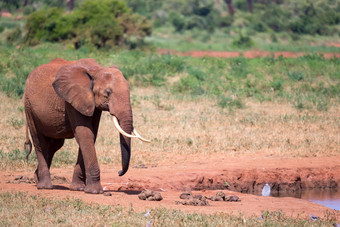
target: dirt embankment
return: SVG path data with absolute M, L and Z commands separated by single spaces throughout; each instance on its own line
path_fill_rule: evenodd
M 289 52 L 287 51 L 273 52 L 258 50 L 245 51 L 241 52 L 237 51 L 196 51 L 198 50 L 181 52 L 172 50 L 162 49 L 160 49 L 156 51 L 160 54 L 167 54 L 183 56 L 198 57 L 211 57 L 228 58 L 243 57 L 247 58 L 268 57 L 272 57 L 277 58 L 281 56 L 285 58 L 296 58 L 307 55 L 309 53 L 301 52 Z M 340 58 L 340 53 L 319 53 L 319 54 L 325 56 L 323 57 L 327 59 L 332 58 Z
M 101 195 L 92 195 L 81 192 L 69 191 L 68 187 L 72 174 L 73 168 L 52 169 L 52 175 L 56 177 L 55 190 L 37 190 L 34 184 L 25 183 L 19 184 L 7 183 L 19 175 L 31 176 L 32 172 L 0 172 L 0 191 L 23 191 L 33 194 L 63 198 L 69 196 L 82 199 L 85 201 L 103 204 L 120 205 L 128 207 L 132 204 L 136 210 L 144 211 L 146 209 L 160 206 L 175 209 L 179 209 L 191 212 L 208 213 L 224 212 L 237 214 L 241 212 L 247 215 L 260 215 L 263 210 L 275 211 L 280 210 L 289 215 L 295 216 L 300 215 L 308 217 L 312 213 L 321 217 L 330 212 L 340 221 L 340 211 L 335 211 L 324 206 L 310 202 L 306 200 L 287 197 L 282 198 L 257 196 L 239 192 L 258 192 L 266 182 L 270 183 L 273 192 L 298 191 L 305 189 L 323 189 L 338 188 L 340 183 L 340 168 L 339 157 L 322 158 L 301 158 L 289 159 L 267 158 L 226 158 L 216 159 L 205 157 L 200 159 L 187 161 L 183 160 L 174 164 L 166 164 L 133 166 L 125 176 L 119 178 L 116 173 L 119 167 L 113 168 L 103 165 L 101 169 L 102 183 L 104 190 L 111 192 L 112 196 L 108 197 Z M 208 207 L 184 206 L 175 203 L 183 191 L 198 190 L 203 196 L 212 196 L 216 194 L 217 190 L 221 190 L 229 196 L 234 195 L 238 196 L 242 202 L 232 203 L 210 201 Z M 156 190 L 162 194 L 163 200 L 159 202 L 139 200 L 137 195 L 144 189 Z M 68 179 L 63 182 L 59 180 L 64 178 Z

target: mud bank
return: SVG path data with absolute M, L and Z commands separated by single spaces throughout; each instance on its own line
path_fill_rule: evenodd
M 270 184 L 273 192 L 292 191 L 298 191 L 308 189 L 331 189 L 338 188 L 340 181 L 340 169 L 339 156 L 334 157 L 312 158 L 257 158 L 245 157 L 241 158 L 219 157 L 199 157 L 164 163 L 145 164 L 142 169 L 138 166 L 132 167 L 126 175 L 119 177 L 116 173 L 120 166 L 101 166 L 101 181 L 105 191 L 110 192 L 113 196 L 94 195 L 69 190 L 69 182 L 72 178 L 73 167 L 51 170 L 52 175 L 66 180 L 59 183 L 54 183 L 54 190 L 37 190 L 35 183 L 25 183 L 21 184 L 7 183 L 19 175 L 33 177 L 33 171 L 4 171 L 0 173 L 0 192 L 26 192 L 30 194 L 59 198 L 74 197 L 90 202 L 128 207 L 133 204 L 135 210 L 142 211 L 150 208 L 163 207 L 191 212 L 206 213 L 212 214 L 219 212 L 235 214 L 242 213 L 246 215 L 260 215 L 262 210 L 281 211 L 291 216 L 309 218 L 310 212 L 323 218 L 331 213 L 336 220 L 340 220 L 340 212 L 306 200 L 287 197 L 265 197 L 241 193 L 240 192 L 252 193 L 261 190 L 266 181 Z M 191 190 L 208 197 L 214 195 L 221 189 L 226 195 L 239 197 L 241 202 L 232 203 L 209 201 L 210 206 L 185 206 L 176 204 L 183 192 Z M 137 195 L 144 189 L 157 191 L 162 194 L 163 200 L 158 202 L 140 200 Z

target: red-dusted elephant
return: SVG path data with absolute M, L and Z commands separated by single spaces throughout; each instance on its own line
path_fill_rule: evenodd
M 100 65 L 93 59 L 83 59 L 75 61 L 67 61 L 63 59 L 55 59 L 50 62 L 40 66 L 30 73 L 26 82 L 24 97 L 24 105 L 27 123 L 36 152 L 38 164 L 35 174 L 38 189 L 53 189 L 49 170 L 55 152 L 63 146 L 64 140 L 75 137 L 79 146 L 78 157 L 70 187 L 71 190 L 83 190 L 88 193 L 102 193 L 103 189 L 100 182 L 100 171 L 95 149 L 95 143 L 102 111 L 109 111 L 113 118 L 114 124 L 120 133 L 120 141 L 122 160 L 122 170 L 118 172 L 121 177 L 128 171 L 131 153 L 131 137 L 136 137 L 145 142 L 151 142 L 141 137 L 134 129 L 128 82 L 117 67 L 104 67 Z M 25 147 L 26 152 L 30 153 L 31 149 L 27 128 Z

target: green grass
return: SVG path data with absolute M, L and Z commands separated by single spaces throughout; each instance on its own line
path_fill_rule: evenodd
M 61 57 L 69 60 L 92 57 L 100 63 L 107 66 L 115 64 L 119 66 L 125 76 L 129 79 L 131 86 L 150 86 L 163 87 L 178 96 L 190 96 L 194 98 L 209 97 L 218 105 L 225 108 L 229 102 L 222 97 L 234 97 L 233 100 L 241 100 L 249 98 L 259 101 L 283 101 L 288 102 L 300 109 L 306 109 L 328 110 L 331 106 L 339 104 L 340 98 L 340 59 L 333 59 L 327 60 L 316 54 L 309 55 L 295 59 L 279 58 L 264 58 L 248 59 L 240 57 L 228 59 L 214 58 L 195 58 L 165 55 L 158 55 L 151 52 L 133 51 L 100 51 L 85 47 L 78 50 L 74 50 L 67 47 L 55 44 L 45 44 L 35 47 L 24 47 L 19 49 L 9 46 L 0 46 L 0 56 L 2 60 L 0 64 L 0 89 L 10 96 L 22 97 L 24 90 L 25 80 L 30 72 L 37 66 L 49 62 L 52 58 Z
M 193 213 L 185 213 L 181 211 L 162 208 L 151 209 L 150 215 L 145 216 L 146 210 L 142 212 L 133 211 L 133 207 L 129 209 L 118 206 L 91 204 L 86 203 L 81 200 L 68 198 L 66 199 L 53 199 L 44 197 L 37 195 L 32 196 L 25 193 L 0 193 L 0 226 L 39 226 L 43 225 L 54 226 L 69 226 L 73 225 L 84 226 L 144 226 L 151 221 L 152 226 L 331 226 L 334 221 L 331 216 L 324 220 L 312 221 L 301 218 L 292 218 L 279 211 L 273 212 L 263 211 L 263 218 L 261 221 L 257 216 L 249 217 L 245 217 L 240 213 L 239 215 L 219 214 L 208 215 Z
M 181 33 L 176 33 L 172 27 L 161 27 L 154 29 L 152 36 L 146 38 L 146 42 L 158 48 L 168 49 L 180 51 L 202 50 L 203 51 L 243 51 L 248 50 L 242 45 L 234 45 L 233 42 L 239 41 L 240 34 L 235 29 L 217 30 L 214 32 L 209 32 L 202 30 L 188 30 Z M 247 48 L 258 49 L 271 52 L 278 51 L 306 52 L 310 53 L 325 52 L 340 52 L 340 48 L 326 45 L 328 43 L 334 43 L 338 42 L 339 38 L 338 36 L 322 36 L 300 35 L 296 37 L 286 32 L 276 33 L 256 33 L 242 32 L 243 35 L 250 38 L 253 43 Z
M 23 150 L 15 149 L 15 150 L 8 152 L 4 152 L 0 149 L 0 169 L 9 169 L 7 170 L 14 169 L 19 169 L 32 168 L 37 165 L 36 159 L 35 155 L 31 155 L 28 160 L 27 162 L 26 159 L 26 154 Z
M 12 151 L 8 152 L 4 152 L 0 149 L 0 169 L 15 169 L 13 170 L 22 169 L 32 169 L 36 167 L 37 165 L 36 157 L 35 152 L 33 147 L 31 154 L 26 161 L 26 154 L 24 150 L 16 149 Z M 77 152 L 76 150 L 72 152 L 62 149 L 60 151 L 56 152 L 55 156 L 54 156 L 52 164 L 52 168 L 57 168 L 67 166 L 72 166 L 76 163 L 77 157 Z M 109 162 L 104 160 L 103 163 L 106 164 Z

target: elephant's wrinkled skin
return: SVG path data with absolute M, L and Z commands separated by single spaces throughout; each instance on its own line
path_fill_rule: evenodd
M 53 189 L 49 170 L 55 152 L 63 146 L 65 139 L 74 137 L 79 145 L 78 155 L 70 190 L 83 190 L 88 193 L 102 193 L 103 189 L 100 182 L 100 170 L 96 156 L 95 143 L 102 111 L 108 111 L 113 116 L 117 117 L 121 127 L 126 133 L 131 134 L 133 130 L 133 120 L 130 102 L 129 85 L 117 67 L 102 67 L 94 59 L 83 59 L 75 61 L 67 61 L 63 59 L 55 59 L 47 64 L 39 66 L 28 76 L 24 96 L 24 105 L 27 123 L 37 155 L 38 165 L 35 174 L 38 189 Z M 125 174 L 129 166 L 131 150 L 131 139 L 120 134 L 120 140 L 122 160 L 122 169 L 119 173 L 120 177 Z M 26 144 L 30 143 L 27 136 Z

